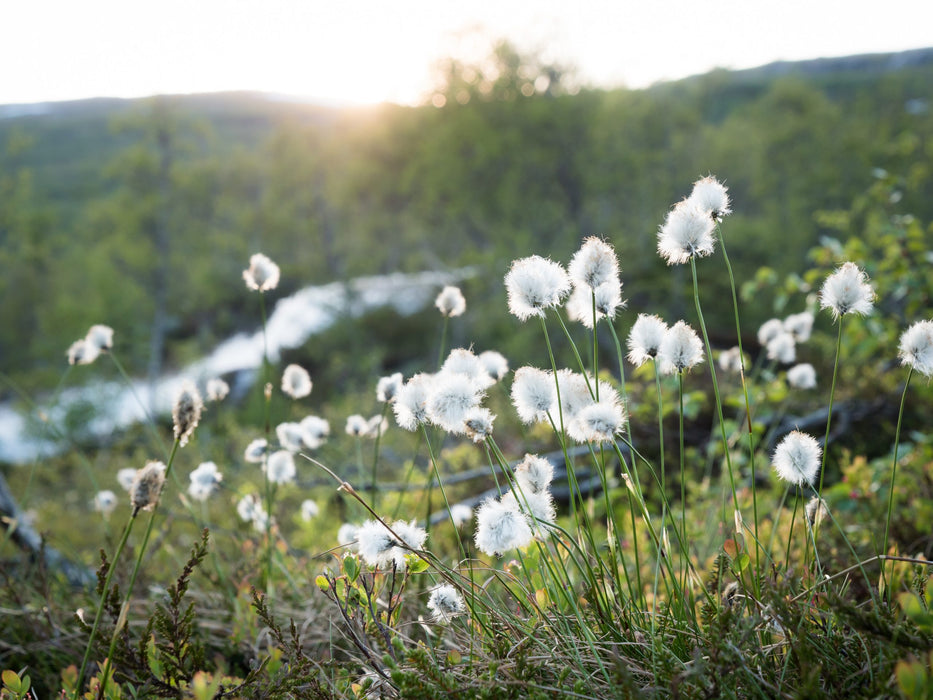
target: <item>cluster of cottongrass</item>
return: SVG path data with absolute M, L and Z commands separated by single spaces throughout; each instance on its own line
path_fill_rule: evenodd
M 321 468 L 367 511 L 366 520 L 340 524 L 330 556 L 345 573 L 341 589 L 333 572 L 318 581 L 350 625 L 354 620 L 399 634 L 399 602 L 406 593 L 432 644 L 488 633 L 504 619 L 511 628 L 554 613 L 594 625 L 596 634 L 617 635 L 621 618 L 672 614 L 698 625 L 698 601 L 707 606 L 760 596 L 759 566 L 783 564 L 790 571 L 792 552 L 806 551 L 803 566 L 811 580 L 831 580 L 820 559 L 818 532 L 828 522 L 840 528 L 822 494 L 844 320 L 873 313 L 875 293 L 864 270 L 847 261 L 824 281 L 818 301 L 839 327 L 824 439 L 798 430 L 783 435 L 770 455 L 754 442 L 748 384 L 779 367 L 791 392 L 817 389 L 814 365 L 797 360 L 800 347 L 810 339 L 817 317 L 811 308 L 767 321 L 758 329 L 759 365 L 753 369 L 741 344 L 713 355 L 701 308 L 696 261 L 713 255 L 722 239 L 721 225 L 733 208 L 726 188 L 712 176 L 697 180 L 689 197 L 674 205 L 657 231 L 657 252 L 668 265 L 689 265 L 693 276 L 697 318 L 665 320 L 649 311 L 632 311 L 625 355 L 614 324 L 624 308 L 620 265 L 612 245 L 602 238 L 587 237 L 567 265 L 535 255 L 513 261 L 504 279 L 508 311 L 521 322 L 538 320 L 543 336 L 542 355 L 512 371 L 509 360 L 496 350 L 445 349 L 448 323 L 466 313 L 466 300 L 458 287 L 446 286 L 434 302 L 444 321 L 437 370 L 381 376 L 374 389 L 381 413 L 346 415 L 344 433 L 356 443 L 358 469 L 337 473 L 313 457 L 331 438 L 330 420 L 300 407 L 314 387 L 309 373 L 297 363 L 285 366 L 278 386 L 294 418 L 272 426 L 267 418 L 276 396 L 266 360 L 262 387 L 267 416 L 265 429 L 240 448 L 247 481 L 233 496 L 236 513 L 259 540 L 264 564 L 260 585 L 271 595 L 287 544 L 279 526 L 280 494 L 296 492 L 299 472 Z M 707 589 L 698 568 L 696 529 L 686 520 L 688 470 L 684 420 L 685 383 L 701 364 L 710 372 L 723 448 L 717 470 L 722 476 L 722 510 L 709 523 L 719 554 L 732 564 L 732 593 Z M 178 450 L 192 440 L 204 410 L 201 390 L 186 381 L 174 402 L 172 456 L 116 474 L 130 504 L 130 515 L 107 574 L 78 681 L 84 682 L 110 583 L 133 524 L 142 511 L 151 515 L 125 597 L 128 602 Z M 427 518 L 400 519 L 377 506 L 380 440 L 394 428 L 417 433 L 432 469 L 426 476 Z M 559 513 L 551 491 L 555 464 L 536 453 L 511 462 L 493 436 L 496 417 L 487 400 L 499 383 L 519 423 L 543 435 L 563 454 L 570 512 Z M 449 500 L 436 447 L 457 440 L 471 441 L 487 460 L 498 493 L 473 507 Z M 783 552 L 772 544 L 785 501 L 770 506 L 771 543 L 765 543 L 754 466 L 764 456 L 789 492 L 805 497 L 806 545 L 791 546 L 798 501 L 794 498 L 788 542 Z M 635 445 L 629 423 L 633 402 L 650 402 L 652 393 L 626 386 L 626 362 L 647 377 L 653 369 L 659 438 L 657 445 Z M 681 516 L 675 517 L 665 457 L 662 381 L 677 386 Z M 897 355 L 908 369 L 904 397 L 913 372 L 933 376 L 933 321 L 918 321 L 903 333 Z M 187 497 L 203 506 L 225 486 L 221 467 L 206 459 L 190 472 Z M 267 256 L 256 254 L 242 275 L 248 289 L 258 292 L 265 323 L 265 295 L 278 287 L 280 270 Z M 747 415 L 727 429 L 715 368 L 741 377 Z M 113 348 L 113 330 L 98 324 L 67 351 L 69 364 L 87 364 Z M 586 466 L 600 481 L 601 505 L 579 485 L 571 444 L 583 446 Z M 752 487 L 740 493 L 731 456 L 743 442 L 745 420 Z M 389 677 L 372 652 L 382 643 L 351 636 L 374 673 L 391 693 Z M 369 501 L 352 482 L 363 478 L 362 440 L 375 441 Z M 618 356 L 614 367 L 600 366 L 598 334 L 602 328 L 614 338 Z M 112 490 L 99 490 L 92 506 L 108 519 L 119 501 Z M 560 365 L 549 336 L 555 327 L 566 335 L 572 358 Z M 439 486 L 448 522 L 430 527 L 431 492 Z M 892 464 L 887 517 L 879 556 L 887 555 L 897 460 Z M 208 402 L 224 401 L 230 387 L 219 377 L 203 385 Z M 296 514 L 303 523 L 320 522 L 321 506 L 305 497 Z M 593 658 L 604 652 L 586 634 L 578 641 Z M 590 338 L 576 339 L 564 320 L 581 325 Z M 753 565 L 739 564 L 743 549 L 754 554 Z M 441 541 L 458 544 L 453 561 Z M 405 589 L 406 581 L 424 579 L 424 583 Z M 519 604 L 502 607 L 510 595 Z M 774 647 L 789 654 L 784 640 Z M 589 343 L 592 355 L 577 351 Z

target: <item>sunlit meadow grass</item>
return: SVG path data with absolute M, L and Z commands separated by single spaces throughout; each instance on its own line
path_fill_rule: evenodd
M 6 573 L 3 698 L 26 697 L 28 675 L 60 697 L 584 697 L 870 697 L 933 694 L 929 651 L 933 644 L 929 561 L 900 547 L 891 525 L 905 470 L 916 477 L 933 448 L 912 435 L 913 457 L 898 448 L 912 373 L 930 374 L 933 340 L 926 320 L 910 328 L 891 351 L 906 367 L 890 465 L 871 479 L 887 500 L 861 508 L 853 494 L 866 480 L 867 462 L 829 463 L 839 365 L 846 360 L 846 330 L 873 311 L 874 291 L 864 271 L 848 261 L 825 279 L 818 301 L 837 328 L 829 383 L 799 358 L 812 336 L 817 299 L 801 300 L 807 307 L 756 329 L 761 350 L 753 363 L 744 344 L 741 309 L 725 246 L 732 203 L 720 182 L 706 177 L 670 213 L 658 232 L 658 251 L 669 264 L 690 266 L 693 312 L 683 319 L 653 317 L 651 309 L 625 308 L 620 267 L 610 242 L 588 237 L 567 266 L 535 255 L 513 262 L 504 281 L 516 333 L 538 333 L 535 356 L 507 359 L 492 349 L 447 348 L 451 324 L 470 309 L 459 288 L 441 290 L 437 339 L 425 339 L 424 363 L 408 376 L 372 377 L 372 392 L 317 403 L 312 378 L 299 364 L 276 368 L 265 355 L 253 397 L 253 425 L 232 421 L 226 384 L 211 376 L 202 387 L 186 386 L 176 399 L 171 432 L 155 421 L 132 434 L 135 473 L 122 473 L 129 493 L 110 494 L 123 459 L 84 460 L 73 481 L 85 487 L 94 546 L 101 551 L 96 595 L 66 592 L 53 572 L 23 564 L 24 577 Z M 713 350 L 703 311 L 703 278 L 729 275 L 737 347 Z M 67 351 L 71 365 L 118 358 L 119 335 L 98 325 Z M 280 281 L 276 263 L 257 254 L 243 274 L 265 328 L 267 299 Z M 826 409 L 795 431 L 784 419 L 789 407 Z M 23 501 L 43 512 L 57 505 Z

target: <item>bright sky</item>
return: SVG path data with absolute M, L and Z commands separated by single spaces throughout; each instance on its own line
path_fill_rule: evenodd
M 385 101 L 413 103 L 423 98 L 434 84 L 432 66 L 437 59 L 448 55 L 477 59 L 488 54 L 489 38 L 507 38 L 520 47 L 575 66 L 583 83 L 640 87 L 656 81 L 704 72 L 716 67 L 743 68 L 776 61 L 933 47 L 933 2 L 927 0 L 454 0 L 79 0 L 0 0 L 0 104 L 108 96 L 129 97 L 155 94 L 257 89 L 338 103 L 361 104 Z

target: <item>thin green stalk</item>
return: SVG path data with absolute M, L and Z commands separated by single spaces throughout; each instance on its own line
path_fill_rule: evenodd
M 908 389 L 913 372 L 913 366 L 910 364 L 901 399 L 896 427 L 890 486 L 882 550 L 881 554 L 887 555 L 891 520 L 895 488 L 895 483 L 898 459 L 899 443 L 903 417 Z M 885 576 L 886 565 L 882 564 L 882 581 L 885 585 L 885 592 L 890 602 L 890 595 Z M 894 563 L 892 561 L 892 581 Z
M 446 346 L 448 332 L 449 318 L 445 313 L 443 317 L 442 331 L 439 348 L 437 366 L 439 370 L 443 364 Z
M 682 516 L 681 539 L 681 549 L 685 564 L 684 573 L 684 586 L 686 583 L 686 567 L 689 560 L 689 554 L 687 544 L 686 492 L 686 472 L 684 426 L 684 397 L 683 372 L 679 372 L 678 377 L 679 411 L 680 459 L 681 505 Z
M 721 228 L 718 223 L 720 245 L 729 276 L 736 327 L 737 342 L 740 358 L 740 373 L 745 403 L 747 424 L 747 434 L 752 483 L 752 497 L 754 524 L 754 537 L 756 544 L 756 571 L 760 569 L 760 553 L 758 523 L 757 494 L 757 471 L 753 438 L 752 414 L 745 374 L 745 359 L 734 276 Z M 761 593 L 758 589 L 758 575 L 754 579 L 756 587 L 756 593 Z
M 816 492 L 817 497 L 821 497 L 828 449 L 835 390 L 841 347 L 841 343 L 843 328 L 844 315 L 839 317 L 839 327 L 837 337 L 834 363 L 828 409 L 827 420 L 822 453 L 820 471 L 819 485 Z
M 736 492 L 735 481 L 727 437 L 725 431 L 725 423 L 722 410 L 722 405 L 715 368 L 715 364 L 712 353 L 707 329 L 700 304 L 698 282 L 695 259 L 691 257 L 690 261 L 693 281 L 694 299 L 706 351 L 707 359 L 709 365 L 719 423 L 721 438 L 732 494 L 734 509 L 738 509 L 739 505 Z M 724 523 L 727 522 L 724 508 L 723 517 Z
M 101 674 L 101 684 L 98 697 L 105 697 L 104 693 L 108 677 L 109 670 L 119 634 L 126 619 L 134 585 L 139 573 L 152 531 L 154 522 L 161 500 L 161 496 L 152 509 L 143 539 L 139 546 L 136 560 L 125 594 L 118 621 L 113 632 L 104 668 Z M 180 438 L 175 438 L 172 449 L 167 463 L 165 475 L 167 481 L 172 469 L 176 455 L 180 445 Z
M 436 458 L 428 437 L 426 424 L 422 423 L 421 425 L 425 440 L 428 447 L 430 460 L 433 470 L 433 477 L 437 480 L 449 518 L 453 522 L 451 509 L 444 485 L 439 473 Z M 461 561 L 467 559 L 466 551 L 463 545 L 460 535 L 459 528 L 454 527 L 454 531 L 461 557 Z M 426 520 L 426 525 L 430 524 L 430 511 Z
M 77 679 L 75 686 L 75 692 L 72 698 L 78 700 L 83 686 L 83 682 L 87 669 L 94 640 L 98 630 L 115 569 L 136 519 L 138 511 L 134 511 L 131 515 L 124 528 L 123 533 L 112 558 L 106 575 L 100 599 Z

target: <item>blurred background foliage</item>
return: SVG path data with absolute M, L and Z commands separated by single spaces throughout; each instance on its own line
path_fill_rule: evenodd
M 0 355 L 4 371 L 29 392 L 54 386 L 64 367 L 64 350 L 94 322 L 115 327 L 120 351 L 131 374 L 149 376 L 190 361 L 236 330 L 256 328 L 257 318 L 239 279 L 250 253 L 262 251 L 282 265 L 282 296 L 301 287 L 359 275 L 477 265 L 481 274 L 468 290 L 472 313 L 459 325 L 455 341 L 519 353 L 536 335 L 515 334 L 509 319 L 485 311 L 504 308 L 503 275 L 512 259 L 535 253 L 566 261 L 585 235 L 605 235 L 619 251 L 631 312 L 651 311 L 672 318 L 690 313 L 689 281 L 681 270 L 667 270 L 654 251 L 656 231 L 666 212 L 700 174 L 713 173 L 729 185 L 736 211 L 723 227 L 738 279 L 763 283 L 795 275 L 799 284 L 776 296 L 789 313 L 801 309 L 796 293 L 813 289 L 812 266 L 824 271 L 839 259 L 832 251 L 807 258 L 807 252 L 832 237 L 852 257 L 892 284 L 890 305 L 928 285 L 933 149 L 933 57 L 891 71 L 889 62 L 824 62 L 736 72 L 720 71 L 643 90 L 582 90 L 568 68 L 547 64 L 502 42 L 487 60 L 474 66 L 451 61 L 439 66 L 438 91 L 425 107 L 323 108 L 250 94 L 191 95 L 137 100 L 96 100 L 52 105 L 36 114 L 0 119 Z M 732 336 L 728 280 L 718 271 L 701 274 L 712 336 Z M 357 342 L 358 354 L 346 362 L 366 372 L 402 366 L 409 358 Z M 750 343 L 758 324 L 780 309 L 749 290 L 742 316 Z M 411 324 L 387 325 L 383 344 L 401 349 Z M 919 311 L 900 304 L 899 314 L 911 321 Z M 894 244 L 900 253 L 879 259 Z

